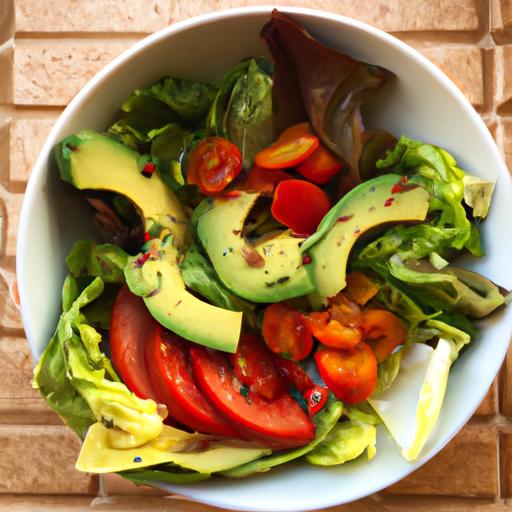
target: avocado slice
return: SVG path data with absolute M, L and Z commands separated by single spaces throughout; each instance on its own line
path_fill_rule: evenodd
M 105 190 L 115 192 L 124 196 L 134 203 L 141 211 L 146 231 L 155 231 L 155 224 L 161 228 L 167 228 L 173 235 L 177 244 L 183 246 L 186 239 L 187 219 L 178 200 L 171 189 L 165 185 L 156 172 L 147 178 L 141 173 L 138 162 L 140 157 L 139 153 L 104 135 L 87 130 L 69 136 L 59 143 L 54 150 L 61 178 L 80 190 Z
M 152 316 L 161 324 L 186 339 L 208 347 L 234 353 L 236 350 L 240 334 L 242 321 L 242 313 L 217 307 L 199 299 L 186 290 L 178 265 L 178 252 L 170 235 L 163 239 L 152 239 L 146 246 L 147 252 L 128 259 L 125 269 L 125 276 L 128 286 L 133 293 L 142 297 Z
M 351 249 L 360 236 L 370 229 L 386 223 L 395 222 L 421 221 L 426 218 L 429 205 L 430 194 L 412 179 L 393 174 L 387 174 L 362 183 L 348 193 L 327 213 L 315 233 L 305 240 L 301 247 L 302 253 L 307 253 L 311 258 L 311 263 L 306 266 L 318 295 L 325 297 L 333 297 L 346 286 L 346 268 Z
M 219 277 L 226 287 L 239 296 L 255 302 L 273 303 L 308 294 L 314 290 L 312 282 L 302 263 L 300 244 L 304 239 L 292 236 L 289 230 L 274 233 L 266 236 L 252 245 L 242 236 L 245 220 L 259 197 L 259 193 L 240 192 L 239 196 L 207 198 L 195 210 L 193 220 L 197 227 L 197 233 Z

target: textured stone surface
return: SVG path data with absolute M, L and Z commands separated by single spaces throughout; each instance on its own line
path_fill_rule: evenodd
M 11 337 L 0 337 L 0 398 L 4 399 L 9 398 L 17 399 L 22 398 L 39 398 L 39 393 L 31 388 L 32 371 L 33 363 L 27 341 L 23 338 Z
M 16 0 L 16 31 L 21 32 L 135 32 L 139 33 L 156 31 L 167 25 L 169 18 L 169 0 L 63 0 L 58 2 L 51 0 Z
M 75 461 L 79 451 L 80 443 L 73 432 L 64 426 L 36 426 L 26 425 L 21 429 L 14 425 L 0 425 L 0 445 L 2 449 L 0 460 L 0 493 L 55 494 L 95 494 L 97 490 L 97 479 L 74 469 Z
M 10 133 L 10 157 L 9 178 L 9 190 L 22 191 L 24 188 L 36 159 L 51 129 L 60 114 L 60 110 L 55 111 L 16 112 L 12 121 Z
M 322 1 L 318 0 L 285 0 L 278 3 L 282 5 L 290 5 L 315 8 L 355 18 L 377 26 L 385 31 L 473 31 L 482 26 L 482 20 L 478 15 L 482 12 L 481 3 L 477 0 L 453 0 L 449 2 L 438 0 L 370 0 L 362 2 L 342 2 L 335 0 Z M 196 0 L 190 2 L 171 0 L 171 21 L 177 21 L 197 14 L 235 7 L 255 5 L 251 0 Z M 259 0 L 258 5 L 277 5 L 269 0 Z
M 487 394 L 475 413 L 475 415 L 482 416 L 487 416 L 496 414 L 498 410 L 498 380 L 496 379 L 491 386 Z
M 506 358 L 502 374 L 502 378 L 500 390 L 501 390 L 500 397 L 500 412 L 504 415 L 511 419 L 512 419 L 512 346 L 508 352 Z M 512 459 L 511 462 L 512 465 Z
M 508 167 L 510 172 L 512 172 L 512 118 L 505 118 L 502 122 L 502 150 Z
M 14 9 L 14 0 L 3 0 L 0 3 L 0 45 L 6 41 L 14 36 L 14 16 L 15 18 Z
M 493 37 L 495 41 L 502 44 L 512 41 L 512 3 L 508 0 L 491 0 L 491 28 Z
M 148 486 L 138 486 L 124 478 L 116 474 L 106 474 L 100 476 L 105 495 L 110 496 L 138 495 L 149 496 L 164 496 L 170 494 L 162 490 Z
M 491 497 L 495 495 L 497 490 L 497 478 L 498 470 L 497 466 L 496 433 L 491 427 L 471 424 L 465 427 L 440 453 L 405 479 L 389 488 L 386 492 L 397 493 L 472 496 L 479 497 Z
M 512 114 L 512 45 L 507 45 L 496 48 L 495 52 L 493 80 L 495 101 L 498 114 L 500 114 L 508 116 Z
M 36 41 L 24 40 L 19 41 L 16 47 L 14 61 L 14 103 L 20 105 L 49 105 L 62 106 L 67 104 L 84 84 L 97 72 L 109 62 L 132 44 L 135 40 L 57 40 Z
M 3 329 L 12 332 L 13 330 L 22 331 L 22 326 L 20 314 L 11 297 L 10 288 L 15 278 L 15 263 L 13 258 L 0 258 L 0 325 Z
M 501 497 L 506 498 L 512 498 L 512 433 L 500 435 L 500 454 L 502 463 L 501 472 L 502 477 L 501 486 Z
M 8 213 L 3 220 L 3 235 L 0 244 L 0 255 L 11 256 L 15 256 L 16 249 L 17 233 L 20 212 L 23 199 L 23 194 L 13 193 L 9 192 L 2 187 L 0 187 L 0 202 L 1 208 L 0 212 Z

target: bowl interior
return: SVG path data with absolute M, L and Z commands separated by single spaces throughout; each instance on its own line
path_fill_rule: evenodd
M 111 123 L 122 100 L 136 87 L 150 84 L 165 74 L 202 79 L 216 78 L 242 58 L 266 53 L 258 35 L 270 12 L 270 8 L 249 8 L 216 13 L 174 25 L 142 41 L 108 66 L 83 89 L 62 115 L 46 143 L 31 176 L 21 217 L 18 247 L 18 278 L 23 320 L 34 355 L 40 356 L 54 330 L 59 311 L 61 286 L 65 274 L 64 257 L 75 240 L 93 236 L 89 209 L 61 183 L 50 157 L 51 148 L 66 135 L 84 128 L 102 130 Z M 483 228 L 487 257 L 468 264 L 505 287 L 512 288 L 512 275 L 508 270 L 508 258 L 512 251 L 512 237 L 502 235 L 508 232 L 507 220 L 512 218 L 511 185 L 507 170 L 484 124 L 455 86 L 432 65 L 413 50 L 390 36 L 359 22 L 317 11 L 284 8 L 324 42 L 347 52 L 354 57 L 391 69 L 399 77 L 368 106 L 366 116 L 369 125 L 384 128 L 396 135 L 404 134 L 445 147 L 458 159 L 459 165 L 471 174 L 498 181 L 491 213 Z M 468 419 L 481 401 L 497 372 L 507 350 L 512 324 L 512 312 L 510 308 L 482 324 L 482 332 L 453 367 L 439 424 L 423 459 L 412 465 L 405 461 L 384 429 L 379 429 L 377 457 L 370 462 L 362 460 L 331 468 L 321 468 L 299 463 L 290 464 L 266 474 L 239 481 L 216 479 L 187 486 L 160 485 L 170 490 L 221 507 L 251 510 L 307 510 L 343 503 L 372 493 L 395 482 L 415 469 L 442 448 Z

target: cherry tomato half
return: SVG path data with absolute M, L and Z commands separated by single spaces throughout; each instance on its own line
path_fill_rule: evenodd
M 327 401 L 329 393 L 327 388 L 319 385 L 315 385 L 304 393 L 304 397 L 307 403 L 308 410 L 310 417 L 314 416 L 316 414 L 323 408 Z
M 196 184 L 204 195 L 211 195 L 219 193 L 231 182 L 236 178 L 242 169 L 242 157 L 240 152 L 236 146 L 228 140 L 221 137 L 207 137 L 196 145 L 192 151 L 189 158 L 187 170 L 187 184 Z
M 262 333 L 266 344 L 271 351 L 286 358 L 294 360 L 301 360 L 307 357 L 311 351 L 313 346 L 313 339 L 305 318 L 301 313 L 283 303 L 276 303 L 268 306 L 265 310 L 263 318 Z
M 244 189 L 251 191 L 260 192 L 265 195 L 272 195 L 277 184 L 282 181 L 291 179 L 291 176 L 285 172 L 279 169 L 265 169 L 254 164 L 249 173 L 245 182 Z
M 258 394 L 268 400 L 272 400 L 282 395 L 286 392 L 285 382 L 274 365 L 272 354 L 262 340 L 255 335 L 249 334 L 243 334 L 240 339 L 237 350 L 234 356 L 234 371 L 235 375 L 241 383 L 249 386 L 250 390 Z
M 319 139 L 315 135 L 307 133 L 302 133 L 292 137 L 281 138 L 255 155 L 255 162 L 258 166 L 269 169 L 287 168 L 294 167 L 306 159 L 315 151 L 319 144 Z
M 276 188 L 271 208 L 271 211 L 274 218 L 295 232 L 306 235 L 314 233 L 318 225 L 330 208 L 330 202 L 328 196 L 322 189 L 315 185 L 304 180 L 290 179 L 279 183 Z
M 309 135 L 314 134 L 311 124 L 308 122 L 301 122 L 303 123 L 298 123 L 287 128 L 280 133 L 278 137 L 278 141 L 287 140 L 292 140 L 304 135 Z
M 374 352 L 377 360 L 380 363 L 387 359 L 394 349 L 405 342 L 407 337 L 407 329 L 403 322 L 395 315 L 389 311 L 378 309 L 368 309 L 363 312 L 363 319 L 362 326 L 364 339 L 370 345 Z
M 331 151 L 327 147 L 321 144 L 318 147 L 310 156 L 297 166 L 297 171 L 303 176 L 314 183 L 321 184 L 325 184 L 341 170 L 342 165 Z
M 276 355 L 273 356 L 274 365 L 278 372 L 285 382 L 288 388 L 296 388 L 299 392 L 304 393 L 313 387 L 313 381 L 303 368 L 295 362 Z
M 307 321 L 313 335 L 317 339 L 323 344 L 331 347 L 348 349 L 353 348 L 359 344 L 362 340 L 362 331 L 357 327 L 343 324 L 336 320 L 333 320 L 328 312 L 313 312 L 307 316 Z
M 145 399 L 151 399 L 158 401 L 156 392 L 151 383 L 145 363 L 144 350 L 153 329 L 157 322 L 152 317 L 141 298 L 131 293 L 127 287 L 123 286 L 120 291 L 113 307 L 109 331 L 109 343 L 114 367 L 127 387 L 139 397 Z
M 366 400 L 374 390 L 377 382 L 377 362 L 373 351 L 366 343 L 362 342 L 353 349 L 347 350 L 332 348 L 321 348 L 314 356 L 318 370 L 324 382 L 337 398 L 346 403 L 353 404 Z

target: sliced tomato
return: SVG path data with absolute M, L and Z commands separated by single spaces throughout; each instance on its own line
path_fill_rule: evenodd
M 109 343 L 114 367 L 127 387 L 140 398 L 157 400 L 157 395 L 152 385 L 145 365 L 144 350 L 153 329 L 157 323 L 145 306 L 143 299 L 131 293 L 127 287 L 123 286 L 118 295 L 113 307 L 109 331 Z
M 303 123 L 298 123 L 287 128 L 280 133 L 278 137 L 278 141 L 287 140 L 292 140 L 304 135 L 314 134 L 311 124 L 308 122 L 301 122 Z
M 294 167 L 303 161 L 311 155 L 319 145 L 319 139 L 314 134 L 304 133 L 291 138 L 292 137 L 281 138 L 255 155 L 255 163 L 259 166 L 268 169 L 274 169 Z
M 357 327 L 343 324 L 336 320 L 331 319 L 330 313 L 326 312 L 313 312 L 307 316 L 307 321 L 313 335 L 317 339 L 323 344 L 331 347 L 348 349 L 353 348 L 359 344 L 362 340 L 362 331 Z
M 380 309 L 368 309 L 363 312 L 363 321 L 362 325 L 365 341 L 370 345 L 374 352 L 377 360 L 380 363 L 387 359 L 396 347 L 404 343 L 407 337 L 407 329 L 404 323 L 395 315 L 389 311 Z
M 304 180 L 290 179 L 279 183 L 276 188 L 271 208 L 273 217 L 296 233 L 307 235 L 312 234 L 316 229 L 318 225 L 330 208 L 330 201 L 327 195 L 322 189 L 315 185 Z
M 379 289 L 378 285 L 375 283 L 362 272 L 356 271 L 348 274 L 346 278 L 347 284 L 345 291 L 348 296 L 358 305 L 363 306 L 378 293 Z
M 285 359 L 277 355 L 273 356 L 274 365 L 278 372 L 289 388 L 294 388 L 303 393 L 304 393 L 313 387 L 313 382 L 307 373 L 300 365 L 293 361 L 288 359 Z
M 272 352 L 289 359 L 296 360 L 301 360 L 307 357 L 311 351 L 313 346 L 313 341 L 312 336 L 304 315 L 283 303 L 278 303 L 267 306 L 264 312 L 262 330 L 262 334 L 266 344 Z
M 248 439 L 260 442 L 274 449 L 280 449 L 304 445 L 313 439 L 315 435 L 313 424 L 295 400 L 288 393 L 272 401 L 267 401 L 258 395 L 247 390 L 235 377 L 224 354 L 218 351 L 209 350 L 195 345 L 191 350 L 191 358 L 196 381 L 211 403 L 237 426 Z
M 238 433 L 231 423 L 212 406 L 197 386 L 193 377 L 189 357 L 189 348 L 190 344 L 175 334 L 158 325 L 153 330 L 145 351 L 146 363 L 151 381 L 160 401 L 167 405 L 170 417 L 189 428 L 203 433 L 239 437 Z
M 316 150 L 296 168 L 299 173 L 306 178 L 311 181 L 318 184 L 325 184 L 337 174 L 341 169 L 342 165 L 332 152 L 327 147 L 320 143 Z
M 347 350 L 332 348 L 322 348 L 315 353 L 315 361 L 319 372 L 324 382 L 337 398 L 346 403 L 353 404 L 366 400 L 374 390 L 377 382 L 377 362 L 373 351 L 366 343 L 362 342 L 353 349 Z
M 244 189 L 251 191 L 260 192 L 265 195 L 272 195 L 277 184 L 282 181 L 289 179 L 292 179 L 290 175 L 279 169 L 265 169 L 254 164 L 249 173 L 245 182 Z
M 309 414 L 311 417 L 318 413 L 323 408 L 327 401 L 329 393 L 328 389 L 326 387 L 319 385 L 314 385 L 304 393 L 304 397 L 306 401 L 308 409 Z
M 236 178 L 242 169 L 242 157 L 240 152 L 236 146 L 228 140 L 221 137 L 208 137 L 198 143 L 192 151 L 189 158 L 187 170 L 187 184 L 196 184 L 204 195 L 211 195 L 219 193 L 230 183 Z
M 285 382 L 274 365 L 273 356 L 264 343 L 258 336 L 251 334 L 244 334 L 240 338 L 236 352 L 234 356 L 234 371 L 235 375 L 241 383 L 248 386 L 251 391 L 263 397 L 268 400 L 273 400 L 286 392 Z

